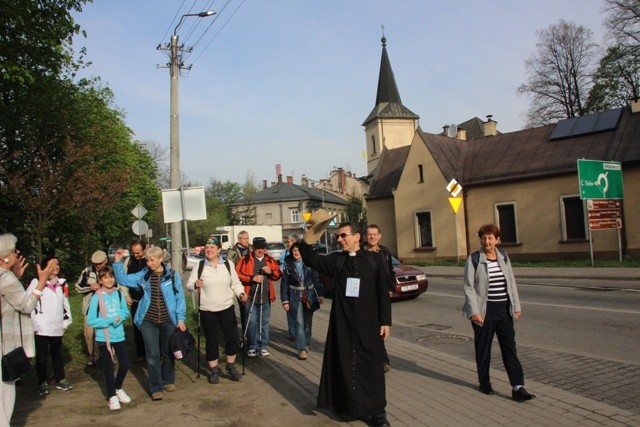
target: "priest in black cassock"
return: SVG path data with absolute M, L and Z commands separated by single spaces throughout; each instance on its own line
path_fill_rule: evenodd
M 334 252 L 327 255 L 318 255 L 311 245 L 317 241 L 332 218 L 325 212 L 320 210 L 315 212 L 309 220 L 300 250 L 304 263 L 315 270 L 333 277 L 335 288 L 325 348 L 317 403 L 319 408 L 331 410 L 345 420 L 362 420 L 374 426 L 390 426 L 386 414 L 385 378 L 383 367 L 383 343 L 390 335 L 391 309 L 384 261 L 379 253 L 366 251 L 360 247 L 361 235 L 357 225 L 350 223 L 341 223 L 336 236 L 343 252 Z

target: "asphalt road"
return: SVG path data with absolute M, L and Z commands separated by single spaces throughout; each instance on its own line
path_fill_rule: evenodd
M 525 376 L 541 382 L 555 385 L 627 409 L 640 411 L 640 291 L 625 288 L 624 283 L 614 283 L 610 280 L 536 279 L 519 279 L 519 290 L 524 317 L 516 324 L 516 338 L 519 354 L 525 370 Z M 396 337 L 413 341 L 447 353 L 473 360 L 472 328 L 460 312 L 463 300 L 460 278 L 431 277 L 428 292 L 416 299 L 392 304 L 393 322 L 392 334 Z M 498 347 L 494 345 L 492 367 L 503 370 Z

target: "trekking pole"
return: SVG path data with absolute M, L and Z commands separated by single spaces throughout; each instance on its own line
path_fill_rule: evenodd
M 245 372 L 245 360 L 246 348 L 245 350 L 246 337 L 252 313 L 252 310 L 255 304 L 255 300 L 257 295 L 257 288 L 254 294 L 250 308 L 249 313 L 246 319 L 245 320 L 246 324 L 243 335 L 243 343 L 242 347 L 243 351 L 242 370 L 243 369 L 242 373 L 244 376 Z
M 200 378 L 201 364 L 201 319 L 199 307 L 200 305 L 200 288 L 197 291 L 197 308 L 198 312 L 197 335 L 197 374 L 196 378 Z

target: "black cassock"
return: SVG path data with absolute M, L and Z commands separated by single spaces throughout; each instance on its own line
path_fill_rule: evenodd
M 356 418 L 364 418 L 385 412 L 386 403 L 383 364 L 383 342 L 380 333 L 380 326 L 385 325 L 391 326 L 391 309 L 384 261 L 379 253 L 360 250 L 352 257 L 346 252 L 336 252 L 321 256 L 314 252 L 312 247 L 302 242 L 300 246 L 300 251 L 304 262 L 314 270 L 335 277 L 334 283 L 335 287 L 325 347 L 322 371 L 317 402 L 318 407 Z M 359 278 L 359 291 L 357 297 L 347 296 L 347 278 Z

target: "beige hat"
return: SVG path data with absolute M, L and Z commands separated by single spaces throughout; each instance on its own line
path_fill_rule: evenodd
M 320 238 L 330 223 L 338 214 L 330 214 L 326 211 L 322 209 L 317 209 L 319 210 L 314 211 L 306 224 L 312 226 L 304 233 L 304 241 L 308 244 L 313 244 L 317 242 Z
M 91 257 L 91 262 L 94 264 L 100 264 L 107 261 L 108 260 L 107 255 L 104 251 L 99 250 L 94 252 Z

